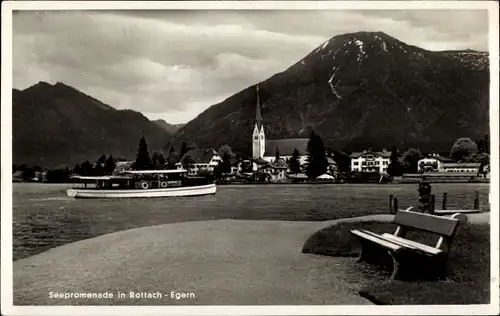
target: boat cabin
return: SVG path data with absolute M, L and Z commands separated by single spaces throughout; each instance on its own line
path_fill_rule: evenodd
M 186 176 L 188 171 L 183 169 L 177 169 L 175 170 L 128 170 L 120 172 L 118 175 L 108 176 L 73 176 L 73 188 L 98 189 L 125 189 L 154 189 L 178 187 L 185 185 Z

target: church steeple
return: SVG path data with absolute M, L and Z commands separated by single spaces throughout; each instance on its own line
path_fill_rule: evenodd
M 253 155 L 252 155 L 254 159 L 263 158 L 265 151 L 265 136 L 261 111 L 260 104 L 259 87 L 257 84 L 256 90 L 257 94 L 256 111 L 256 121 L 253 132 L 252 137 L 252 151 Z
M 256 125 L 258 126 L 259 130 L 262 126 L 263 121 L 261 113 L 260 100 L 259 89 L 259 85 L 257 85 L 256 88 L 257 97 L 256 108 Z

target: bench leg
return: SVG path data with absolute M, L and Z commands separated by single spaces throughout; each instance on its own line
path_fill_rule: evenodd
M 435 280 L 446 275 L 445 262 L 439 258 L 424 257 L 420 255 L 416 255 L 410 252 L 401 252 L 397 253 L 389 252 L 389 253 L 393 260 L 393 271 L 391 277 L 394 280 Z
M 359 239 L 361 246 L 361 252 L 357 262 L 364 262 L 384 266 L 390 265 L 390 258 L 387 254 L 387 250 L 376 245 L 361 238 Z

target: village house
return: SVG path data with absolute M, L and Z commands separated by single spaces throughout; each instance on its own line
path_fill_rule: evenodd
M 431 171 L 438 171 L 443 170 L 443 164 L 448 163 L 452 163 L 456 162 L 453 159 L 441 156 L 438 154 L 432 153 L 434 154 L 430 154 L 423 158 L 418 161 L 418 172 Z
M 459 172 L 466 173 L 472 173 L 477 175 L 479 173 L 481 165 L 480 163 L 443 163 L 442 165 L 442 169 L 438 170 L 441 172 L 450 172 L 461 173 Z
M 355 152 L 350 155 L 351 161 L 351 171 L 362 172 L 370 172 L 387 173 L 387 169 L 390 162 L 391 153 L 384 148 L 381 152 L 376 152 L 369 150 L 365 150 L 362 152 Z
M 268 173 L 270 176 L 270 182 L 279 182 L 286 181 L 287 179 L 287 175 L 288 165 L 283 158 L 281 158 L 276 160 L 272 161 L 274 162 L 269 163 L 261 168 L 260 171 Z
M 201 170 L 205 170 L 209 172 L 213 172 L 215 168 L 222 160 L 218 153 L 214 149 L 211 148 L 207 149 L 192 149 L 187 152 L 180 160 L 176 165 L 177 169 L 188 169 L 188 176 L 196 176 Z

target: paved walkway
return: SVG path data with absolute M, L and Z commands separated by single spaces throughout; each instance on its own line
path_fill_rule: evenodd
M 178 223 L 133 229 L 105 235 L 55 248 L 43 253 L 14 262 L 14 304 L 19 305 L 163 305 L 171 304 L 190 305 L 278 305 L 289 304 L 304 305 L 371 304 L 357 294 L 362 282 L 359 272 L 353 264 L 356 258 L 337 258 L 302 254 L 301 249 L 307 238 L 320 229 L 341 221 L 370 220 L 391 221 L 392 215 L 379 215 L 360 218 L 321 222 L 296 222 L 229 220 Z M 99 299 L 84 299 L 80 298 L 58 299 L 50 297 L 50 292 L 85 293 L 113 293 L 113 298 Z M 161 293 L 161 298 L 129 298 L 131 291 L 140 292 Z M 190 297 L 178 300 L 171 298 L 171 291 L 189 293 Z M 127 294 L 125 298 L 116 297 L 119 291 Z M 479 218 L 483 221 L 485 216 L 472 216 Z

